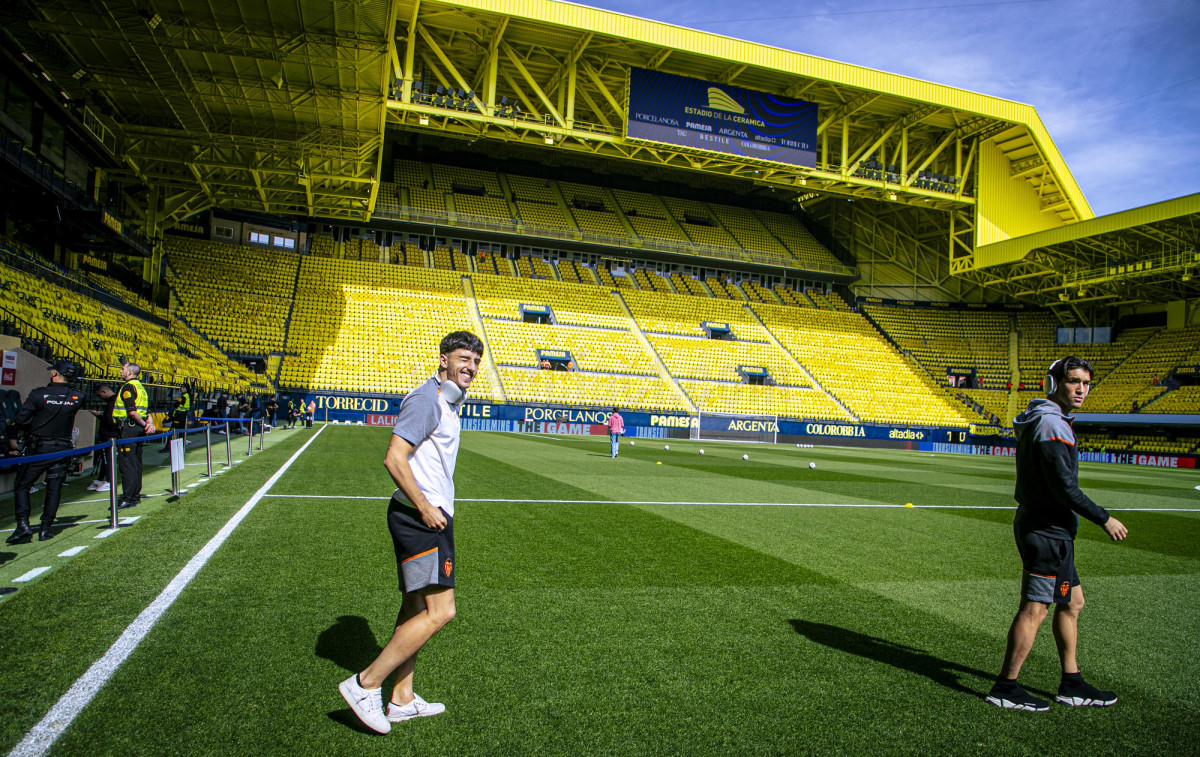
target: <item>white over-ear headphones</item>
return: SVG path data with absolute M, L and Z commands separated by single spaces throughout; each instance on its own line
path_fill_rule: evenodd
M 1058 385 L 1054 375 L 1055 368 L 1063 359 L 1061 358 L 1052 363 L 1042 381 L 1042 392 L 1048 396 L 1052 395 L 1056 392 Z
M 439 391 L 449 404 L 453 406 L 460 402 L 463 398 L 465 393 L 463 389 L 451 380 L 447 379 L 440 383 Z

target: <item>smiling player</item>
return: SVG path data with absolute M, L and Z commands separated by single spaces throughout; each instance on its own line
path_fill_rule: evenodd
M 458 331 L 441 339 L 438 373 L 408 394 L 401 404 L 384 463 L 397 486 L 392 496 L 387 518 L 394 545 L 403 599 L 393 637 L 369 667 L 339 684 L 341 694 L 362 722 L 377 733 L 389 733 L 392 723 L 440 714 L 445 705 L 427 702 L 412 691 L 416 655 L 423 645 L 454 617 L 454 473 L 461 429 L 458 411 L 465 399 L 465 393 L 477 373 L 484 348 L 482 341 L 470 332 Z M 391 673 L 397 673 L 386 715 L 382 707 L 381 686 Z

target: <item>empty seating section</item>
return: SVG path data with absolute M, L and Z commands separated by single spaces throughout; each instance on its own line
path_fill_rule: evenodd
M 331 236 L 322 234 L 312 234 L 310 237 L 310 254 L 323 257 L 337 257 L 336 244 L 334 240 Z
M 750 301 L 774 304 L 779 304 L 780 300 L 768 289 L 757 282 L 750 280 L 745 280 L 740 283 L 742 291 Z
M 664 197 L 663 202 L 686 235 L 696 244 L 725 249 L 740 249 L 737 242 L 720 224 L 706 205 L 698 201 Z
M 728 324 L 736 340 L 767 342 L 769 337 L 760 323 L 740 304 L 712 298 L 704 299 L 683 295 L 668 295 L 645 292 L 623 292 L 622 296 L 641 329 L 648 334 L 658 334 L 704 336 L 709 335 L 701 323 L 708 322 Z
M 1146 413 L 1194 414 L 1200 411 L 1200 386 L 1182 386 L 1166 393 L 1142 411 Z
M 550 306 L 556 323 L 625 329 L 629 327 L 628 319 L 615 301 L 604 290 L 586 285 L 477 275 L 471 278 L 481 317 L 517 321 L 522 319 L 520 308 L 522 304 Z
M 540 349 L 569 351 L 577 369 L 581 371 L 650 376 L 658 378 L 659 374 L 653 361 L 635 337 L 627 330 L 615 330 L 541 324 L 530 324 L 488 319 L 485 323 L 488 342 L 492 347 L 492 358 L 498 365 L 538 367 L 536 351 Z
M 429 376 L 437 362 L 439 341 L 448 331 L 475 329 L 463 292 L 459 273 L 359 262 L 306 258 L 302 266 L 287 348 L 281 370 L 280 384 L 285 387 L 305 387 L 322 390 L 399 393 L 408 391 Z M 485 361 L 471 388 L 471 395 L 482 400 L 495 398 L 495 378 Z
M 614 210 L 606 192 L 601 188 L 565 182 L 558 182 L 559 188 L 579 229 L 586 232 L 608 237 L 627 239 L 628 233 L 620 218 Z
M 461 167 L 432 164 L 431 169 L 434 187 L 444 192 L 457 192 L 461 190 L 469 190 L 482 191 L 485 196 L 500 198 L 504 196 L 496 172 Z
M 884 423 L 921 424 L 955 427 L 965 426 L 968 420 L 949 400 L 934 390 L 917 367 L 905 361 L 884 338 L 861 315 L 823 310 L 809 310 L 756 303 L 753 308 L 776 337 L 824 388 L 835 396 L 856 416 L 864 421 Z
M 643 268 L 635 269 L 632 275 L 639 289 L 663 293 L 672 293 L 673 289 L 667 279 L 653 271 L 649 271 Z
M 689 240 L 675 222 L 671 218 L 670 213 L 658 197 L 651 195 L 623 190 L 613 190 L 612 194 L 616 199 L 620 208 L 633 230 L 639 237 L 650 240 L 661 239 L 674 243 L 685 243 Z
M 777 284 L 772 288 L 779 297 L 783 304 L 799 307 L 814 307 L 813 302 L 802 292 L 780 284 Z
M 742 248 L 751 253 L 757 261 L 781 265 L 793 264 L 795 259 L 788 249 L 778 240 L 771 233 L 751 210 L 730 206 L 711 204 L 709 205 L 717 219 Z
M 691 276 L 682 274 L 678 272 L 673 272 L 670 276 L 670 280 L 675 290 L 680 293 L 686 293 L 696 296 L 707 297 L 711 297 L 711 293 L 707 289 L 702 282 Z
M 1085 409 L 1089 412 L 1131 412 L 1135 401 L 1140 410 L 1153 411 L 1158 405 L 1157 399 L 1168 391 L 1161 383 L 1175 366 L 1194 364 L 1194 352 L 1200 344 L 1200 326 L 1191 326 L 1181 329 L 1155 331 L 1115 367 L 1106 374 L 1098 375 Z M 1059 345 L 1075 348 L 1084 353 L 1096 345 Z M 1131 341 L 1137 341 L 1144 332 L 1128 335 Z M 1120 342 L 1125 335 L 1121 333 L 1116 341 Z M 1079 355 L 1088 359 L 1088 353 Z
M 967 310 L 933 309 L 868 304 L 862 306 L 864 311 L 894 341 L 901 351 L 910 353 L 939 383 L 952 371 L 965 372 L 974 371 L 983 388 L 997 389 L 1005 387 L 1011 376 L 1009 365 L 1009 343 L 1010 317 L 1009 313 Z
M 1200 439 L 1195 436 L 1132 434 L 1101 434 L 1081 433 L 1076 437 L 1081 450 L 1097 452 L 1114 452 L 1123 451 L 1170 454 L 1200 453 Z
M 631 376 L 618 376 L 577 372 L 539 370 L 500 367 L 498 372 L 509 400 L 516 402 L 551 402 L 576 406 L 610 407 L 616 404 L 623 408 L 642 410 L 658 410 L 670 412 L 686 412 L 689 408 L 669 385 L 660 379 Z
M 179 237 L 168 236 L 165 244 L 171 275 L 169 279 L 179 299 L 179 312 L 190 324 L 213 340 L 226 352 L 259 355 L 281 351 L 300 257 L 294 254 Z
M 839 269 L 843 266 L 792 215 L 570 182 L 399 159 L 394 162 L 392 182 L 383 182 L 377 206 L 384 217 L 409 212 L 440 217 L 454 212 L 483 223 L 492 222 L 525 230 L 541 230 L 557 237 L 567 234 L 578 239 L 580 232 L 618 244 L 654 247 L 709 249 L 722 258 L 733 256 L 767 264 L 824 270 Z M 505 182 L 512 194 L 504 192 Z
M 456 213 L 495 218 L 505 223 L 511 223 L 513 219 L 507 201 L 501 197 L 484 197 L 461 193 L 454 195 Z
M 263 388 L 265 382 L 243 366 L 230 360 L 185 324 L 173 318 L 167 320 L 166 328 L 109 307 L 95 299 L 65 288 L 37 276 L 0 265 L 0 319 L 8 322 L 14 331 L 29 339 L 48 342 L 56 356 L 81 362 L 88 378 L 118 380 L 121 364 L 127 360 L 139 363 L 152 383 L 181 384 L 186 381 L 206 390 L 217 389 L 240 391 Z
M 776 415 L 784 417 L 805 418 L 848 422 L 850 418 L 845 411 L 825 393 L 815 389 L 803 389 L 765 385 L 741 385 L 700 381 L 681 380 L 679 384 L 701 412 L 737 413 L 752 415 Z
M 600 266 L 596 271 L 602 285 L 605 286 L 631 290 L 637 288 L 634 283 L 632 273 L 627 270 L 615 272 Z
M 716 298 L 728 299 L 741 302 L 745 300 L 745 296 L 731 283 L 715 276 L 710 276 L 705 279 L 706 284 Z
M 649 335 L 648 339 L 672 376 L 683 378 L 730 382 L 740 384 L 744 379 L 737 369 L 741 366 L 755 366 L 767 369 L 773 381 L 780 385 L 794 387 L 811 387 L 811 383 L 791 358 L 772 344 L 671 336 Z
M 811 267 L 817 270 L 826 270 L 831 267 L 840 267 L 841 263 L 815 239 L 809 231 L 794 217 L 778 213 L 757 210 L 753 213 L 763 223 L 764 227 L 794 255 L 801 267 Z
M 400 186 L 392 182 L 381 181 L 376 202 L 376 211 L 383 211 L 388 215 L 393 215 L 398 214 L 403 203 L 403 194 Z

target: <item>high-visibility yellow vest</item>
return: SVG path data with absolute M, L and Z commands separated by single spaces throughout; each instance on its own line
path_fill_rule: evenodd
M 186 412 L 190 411 L 190 396 L 186 393 L 180 396 L 182 400 L 179 409 L 182 412 Z
M 148 407 L 148 395 L 142 383 L 135 379 L 131 379 L 122 386 L 118 394 L 118 400 L 115 404 L 113 412 L 114 419 L 125 419 L 128 415 L 125 404 L 128 392 L 134 392 L 135 410 L 143 420 L 149 420 Z

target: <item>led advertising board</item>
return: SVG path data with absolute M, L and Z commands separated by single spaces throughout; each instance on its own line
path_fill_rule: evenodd
M 817 104 L 757 91 L 635 67 L 630 70 L 629 105 L 626 137 L 806 167 L 816 167 Z

